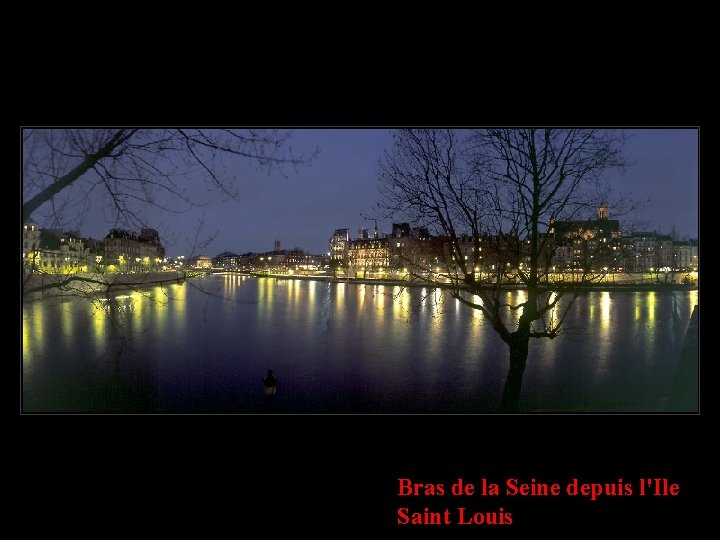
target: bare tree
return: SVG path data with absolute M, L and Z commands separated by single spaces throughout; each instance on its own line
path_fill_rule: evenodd
M 610 168 L 622 166 L 622 135 L 607 130 L 553 129 L 486 129 L 475 131 L 437 130 L 404 130 L 394 135 L 394 147 L 383 156 L 380 165 L 380 207 L 393 216 L 402 215 L 419 227 L 427 228 L 435 238 L 435 260 L 404 261 L 412 266 L 416 278 L 435 283 L 448 289 L 450 295 L 466 306 L 480 311 L 509 348 L 509 367 L 501 402 L 502 411 L 517 411 L 530 338 L 556 338 L 575 297 L 583 292 L 583 286 L 602 278 L 603 274 L 586 267 L 569 274 L 553 271 L 552 262 L 557 245 L 551 232 L 555 222 L 576 219 L 609 198 L 601 175 Z M 506 293 L 513 282 L 521 283 L 526 293 L 517 303 L 508 302 Z
M 85 196 L 98 188 L 105 193 L 117 219 L 130 226 L 143 223 L 137 212 L 140 206 L 149 205 L 165 210 L 182 211 L 196 203 L 186 196 L 187 186 L 182 182 L 191 173 L 199 172 L 202 180 L 228 197 L 237 198 L 238 192 L 233 179 L 224 177 L 220 169 L 223 159 L 235 156 L 267 169 L 276 167 L 282 172 L 286 168 L 309 163 L 315 155 L 295 155 L 289 145 L 290 131 L 215 129 L 23 129 L 23 222 L 27 221 L 44 204 L 49 203 L 54 210 L 77 201 L 67 200 L 58 201 L 58 196 L 72 187 L 79 187 Z
M 106 129 L 26 129 L 22 131 L 23 173 L 23 198 L 22 219 L 25 224 L 38 214 L 44 214 L 44 220 L 60 228 L 77 227 L 92 202 L 102 201 L 108 223 L 133 229 L 148 226 L 142 213 L 148 209 L 179 213 L 207 203 L 197 199 L 197 189 L 192 189 L 193 184 L 203 183 L 212 191 L 228 199 L 237 199 L 241 193 L 235 178 L 225 172 L 225 167 L 235 158 L 267 170 L 277 170 L 285 176 L 286 171 L 311 162 L 318 150 L 308 155 L 296 155 L 289 143 L 290 131 L 244 129 L 142 129 L 128 128 Z M 85 277 L 76 275 L 56 283 L 61 287 L 66 280 L 82 281 Z

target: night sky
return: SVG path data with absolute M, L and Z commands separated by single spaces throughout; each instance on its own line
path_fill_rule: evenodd
M 280 239 L 282 248 L 298 247 L 315 254 L 327 252 L 329 237 L 336 228 L 350 228 L 352 238 L 360 227 L 372 228 L 374 223 L 363 216 L 373 215 L 378 198 L 377 181 L 377 165 L 383 149 L 391 147 L 392 139 L 390 129 L 295 129 L 290 143 L 294 152 L 311 152 L 316 145 L 321 152 L 312 165 L 299 168 L 297 173 L 287 169 L 287 178 L 276 172 L 269 174 L 238 162 L 227 172 L 237 177 L 241 200 L 224 202 L 216 200 L 205 207 L 200 239 L 219 232 L 212 242 L 201 249 L 193 248 L 202 210 L 179 215 L 146 215 L 146 221 L 159 229 L 169 256 L 196 254 L 214 256 L 226 250 L 238 253 L 270 251 L 276 238 Z M 659 129 L 655 130 L 624 130 L 630 136 L 624 153 L 632 164 L 623 175 L 613 172 L 609 179 L 615 192 L 628 193 L 636 200 L 649 200 L 642 210 L 628 217 L 644 223 L 648 229 L 669 233 L 674 225 L 677 235 L 696 238 L 698 233 L 698 134 L 696 130 Z M 80 229 L 84 235 L 102 239 L 109 229 L 98 208 L 94 207 Z M 391 222 L 377 222 L 381 232 L 390 232 Z M 212 194 L 198 193 L 198 197 L 220 199 Z

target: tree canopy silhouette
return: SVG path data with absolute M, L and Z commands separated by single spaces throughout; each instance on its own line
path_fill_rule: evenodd
M 587 268 L 570 275 L 552 272 L 552 259 L 557 246 L 551 230 L 555 222 L 575 219 L 609 199 L 609 194 L 603 174 L 612 168 L 623 168 L 623 135 L 610 130 L 592 129 L 533 129 L 452 130 L 448 129 L 403 130 L 394 134 L 394 147 L 385 153 L 380 163 L 380 207 L 390 216 L 403 216 L 440 239 L 441 248 L 433 253 L 442 259 L 443 272 L 433 271 L 433 265 L 420 258 L 406 261 L 416 276 L 449 288 L 450 295 L 467 307 L 479 310 L 509 348 L 509 368 L 503 391 L 501 409 L 508 411 L 518 410 L 522 377 L 526 366 L 530 338 L 557 338 L 568 309 L 584 285 L 603 277 Z M 525 291 L 514 304 L 507 299 L 511 281 L 522 284 Z

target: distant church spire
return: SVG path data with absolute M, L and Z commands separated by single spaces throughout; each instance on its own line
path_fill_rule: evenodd
M 596 211 L 597 219 L 600 220 L 604 220 L 609 219 L 609 207 L 607 203 L 603 202 L 597 207 Z
M 379 235 L 378 236 L 378 231 L 377 222 L 375 219 L 374 232 L 374 238 L 377 239 Z

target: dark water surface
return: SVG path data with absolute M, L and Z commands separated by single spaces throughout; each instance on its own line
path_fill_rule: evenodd
M 50 299 L 26 302 L 23 307 L 23 411 L 28 412 L 366 413 L 480 413 L 497 411 L 507 368 L 507 348 L 479 312 L 468 309 L 437 290 L 216 275 L 187 283 L 122 294 L 92 303 L 82 299 Z M 593 292 L 573 304 L 560 337 L 554 340 L 532 340 L 521 400 L 523 412 L 590 411 L 629 412 L 664 411 L 692 309 L 698 300 L 697 291 L 637 292 Z M 264 398 L 262 379 L 269 368 L 279 377 L 277 396 L 271 400 Z M 512 301 L 524 291 L 508 293 Z

